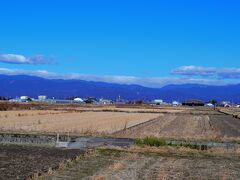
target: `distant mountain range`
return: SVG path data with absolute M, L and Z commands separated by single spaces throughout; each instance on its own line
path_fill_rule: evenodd
M 61 98 L 65 98 L 73 96 L 86 97 L 93 97 L 100 98 L 102 97 L 110 99 L 117 99 L 120 94 L 122 99 L 135 100 L 144 99 L 142 100 L 162 99 L 167 102 L 170 102 L 174 100 L 181 101 L 188 99 L 200 99 L 206 101 L 213 99 L 220 101 L 225 100 L 236 102 L 240 102 L 240 84 L 234 85 L 216 86 L 193 84 L 172 85 L 168 85 L 164 87 L 160 88 L 150 88 L 137 85 L 128 85 L 89 81 L 79 80 L 46 79 L 38 77 L 33 76 L 19 75 L 7 76 L 9 75 L 0 75 L 0 96 L 10 97 L 14 98 L 18 96 L 25 95 L 32 97 L 36 97 L 39 95 L 46 95 L 49 97 Z

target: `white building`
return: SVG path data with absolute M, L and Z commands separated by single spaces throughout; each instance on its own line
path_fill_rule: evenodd
M 43 95 L 39 95 L 38 98 L 39 101 L 45 101 L 47 98 L 47 96 Z
M 159 105 L 163 104 L 163 100 L 159 99 L 155 99 L 154 101 L 153 99 L 153 103 Z
M 215 106 L 211 103 L 208 103 L 204 105 L 207 107 L 213 107 Z
M 102 104 L 107 105 L 112 104 L 112 100 L 105 99 L 101 98 L 100 100 L 99 98 L 99 103 Z
M 77 103 L 83 103 L 84 102 L 83 99 L 79 98 L 74 98 L 74 100 L 73 101 Z
M 223 107 L 231 107 L 231 102 L 229 101 L 222 101 L 221 104 Z
M 179 106 L 181 104 L 177 101 L 173 101 L 172 104 L 174 106 Z
M 27 96 L 20 96 L 20 99 L 23 100 L 29 100 L 29 97 Z

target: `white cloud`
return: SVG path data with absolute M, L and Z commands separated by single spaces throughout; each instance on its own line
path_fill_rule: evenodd
M 15 54 L 0 54 L 0 62 L 4 63 L 15 64 L 49 64 L 53 63 L 53 60 L 49 58 L 47 58 L 41 55 L 37 55 L 28 57 L 23 55 Z
M 239 79 L 240 77 L 240 68 L 222 68 L 210 67 L 192 66 L 182 66 L 177 68 L 172 71 L 172 74 L 178 75 L 191 76 L 198 76 L 215 78 L 220 79 Z
M 148 87 L 161 87 L 165 85 L 172 84 L 177 84 L 194 83 L 198 84 L 219 85 L 237 83 L 237 81 L 229 81 L 215 79 L 211 79 L 186 77 L 153 77 L 147 78 L 131 76 L 107 76 L 90 75 L 74 73 L 70 73 L 68 74 L 51 72 L 44 70 L 39 70 L 33 71 L 17 69 L 0 68 L 0 74 L 11 75 L 28 75 L 42 77 L 48 79 L 61 79 L 70 80 L 68 79 L 76 80 L 80 80 L 95 81 L 111 83 L 126 84 L 136 84 Z

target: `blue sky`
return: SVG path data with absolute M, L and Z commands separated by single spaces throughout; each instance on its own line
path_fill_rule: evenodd
M 109 82 L 132 83 L 156 87 L 172 83 L 192 83 L 215 84 L 238 83 L 240 76 L 240 1 L 203 0 L 199 1 L 191 0 L 148 1 L 136 0 L 105 0 L 101 1 L 93 0 L 86 1 L 68 0 L 41 0 L 36 1 L 22 0 L 9 0 L 0 2 L 1 9 L 0 14 L 0 74 L 31 74 L 51 78 L 74 78 L 90 80 L 97 80 Z

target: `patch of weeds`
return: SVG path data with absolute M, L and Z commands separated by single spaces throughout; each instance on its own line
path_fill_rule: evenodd
M 208 149 L 207 145 L 203 145 L 193 144 L 188 143 L 190 144 L 182 144 L 182 146 L 187 148 L 200 150 L 204 151 L 202 150 L 207 150 Z
M 122 150 L 121 152 L 121 150 L 113 149 L 100 149 L 102 148 L 96 150 L 102 155 L 107 156 L 121 157 Z
M 165 139 L 159 138 L 153 136 L 149 136 L 142 139 L 137 139 L 135 140 L 135 144 L 141 146 L 145 146 L 143 145 L 150 146 L 158 147 L 163 146 L 169 146 L 178 148 L 179 147 L 184 147 L 192 149 L 201 150 L 203 150 L 201 151 L 209 149 L 207 145 L 203 145 L 194 143 L 188 142 L 175 143 L 170 141 L 171 142 L 166 141 Z
M 153 136 L 148 136 L 150 137 L 146 137 L 142 139 L 137 139 L 135 140 L 135 144 L 140 145 L 156 146 L 157 147 L 167 145 L 167 143 L 165 139 L 161 139 Z

